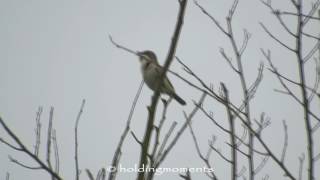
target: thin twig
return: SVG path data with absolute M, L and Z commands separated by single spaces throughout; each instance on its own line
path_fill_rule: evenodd
M 312 102 L 313 98 L 316 94 L 318 95 L 320 93 L 317 93 L 318 88 L 319 88 L 320 80 L 320 63 L 316 58 L 315 61 L 315 65 L 316 63 L 315 72 L 315 80 L 313 88 L 311 88 L 311 92 L 308 98 L 309 102 Z M 308 86 L 305 87 L 309 90 L 310 90 Z M 320 51 L 320 46 L 319 48 L 319 53 Z
M 154 127 L 156 131 L 155 144 L 154 144 L 151 156 L 152 156 L 151 162 L 151 166 L 153 166 L 157 156 L 156 155 L 160 142 L 160 136 L 161 130 L 163 126 L 166 119 L 166 116 L 168 107 L 172 100 L 170 97 L 168 101 L 163 100 L 163 108 L 161 120 L 160 119 L 159 125 Z M 162 144 L 158 153 L 159 155 L 162 146 Z M 171 125 L 174 126 L 178 123 L 174 122 L 175 123 Z M 166 142 L 165 140 L 164 142 Z M 170 130 L 169 131 L 170 133 Z
M 314 178 L 314 169 L 313 156 L 314 152 L 313 148 L 314 146 L 313 142 L 312 129 L 311 122 L 309 114 L 310 110 L 310 103 L 308 99 L 308 95 L 307 91 L 305 87 L 306 85 L 305 68 L 303 58 L 302 52 L 303 54 L 302 45 L 302 35 L 304 23 L 302 16 L 298 16 L 297 19 L 297 30 L 296 35 L 297 33 L 296 44 L 296 54 L 298 67 L 300 86 L 302 99 L 302 103 L 304 114 L 305 127 L 307 139 L 307 153 L 308 163 L 307 161 L 308 167 L 308 178 L 309 180 L 313 180 Z M 302 14 L 302 0 L 298 1 L 297 12 L 298 14 Z
M 201 160 L 206 164 L 207 168 L 210 168 L 211 170 L 212 167 L 209 161 L 209 158 L 204 156 L 201 152 L 198 141 L 193 130 L 191 123 L 188 123 L 188 125 L 190 132 L 192 136 L 193 141 L 195 145 L 197 153 Z M 212 172 L 214 171 L 210 172 L 212 179 L 217 179 L 217 178 L 214 172 Z M 188 116 L 184 113 L 186 119 L 187 121 Z
M 142 88 L 144 84 L 144 80 L 142 80 L 140 84 L 136 94 L 132 103 L 131 109 L 126 122 L 126 126 L 120 138 L 119 142 L 115 151 L 111 165 L 111 167 L 115 168 L 115 171 L 110 172 L 108 178 L 108 180 L 114 180 L 116 177 L 117 172 L 118 168 L 119 160 L 120 162 L 121 152 L 122 146 L 128 133 L 130 129 L 130 126 L 134 111 L 140 95 L 142 91 Z
M 81 115 L 82 115 L 86 100 L 84 99 L 83 98 L 81 106 L 76 119 L 74 131 L 75 133 L 75 156 L 74 154 L 75 162 L 76 178 L 76 180 L 79 180 L 80 172 L 79 166 L 78 151 L 78 128 Z
M 231 164 L 232 164 L 232 161 L 227 158 L 224 154 L 222 154 L 221 150 L 214 147 L 212 143 L 209 144 L 209 145 L 211 149 L 215 151 L 223 160 Z
M 86 172 L 89 179 L 90 180 L 95 180 L 92 173 L 89 169 L 85 169 Z
M 47 144 L 46 159 L 48 166 L 52 171 L 51 156 L 51 146 L 52 130 L 53 116 L 54 112 L 54 108 L 52 107 L 51 106 L 49 117 L 48 127 L 47 134 Z M 54 176 L 52 176 L 51 179 L 54 180 Z
M 266 157 L 263 157 L 262 161 L 258 164 L 254 170 L 254 174 L 256 174 L 262 170 L 265 165 L 266 165 L 268 160 L 269 160 L 269 156 L 264 156 Z
M 40 170 L 43 168 L 39 166 L 37 167 L 35 167 L 27 165 L 26 165 L 22 163 L 10 156 L 8 156 L 9 160 L 14 163 L 24 168 L 34 170 Z
M 163 83 L 163 80 L 169 67 L 175 56 L 175 53 L 180 35 L 181 30 L 184 22 L 184 18 L 186 7 L 188 0 L 180 0 L 179 3 L 179 10 L 176 24 L 174 33 L 172 37 L 171 42 L 169 49 L 163 69 L 159 77 L 159 83 L 157 83 L 156 91 L 154 91 L 151 104 L 148 108 L 148 120 L 145 131 L 144 135 L 143 144 L 141 147 L 141 150 L 139 164 L 139 168 L 142 168 L 147 165 L 147 159 L 151 136 L 154 124 L 155 114 L 158 102 L 160 95 L 160 88 Z M 144 180 L 145 178 L 145 171 L 140 171 L 142 172 L 138 172 L 137 180 Z
M 298 16 L 298 14 L 292 12 L 282 11 L 278 13 L 281 15 L 289 15 Z M 306 18 L 308 18 L 314 20 L 320 20 L 320 18 L 319 17 L 304 15 L 306 14 L 300 14 L 300 16 L 302 16 Z
M 260 23 L 261 26 L 268 35 L 277 42 L 281 45 L 286 48 L 292 52 L 296 52 L 296 50 L 290 47 L 284 43 L 276 37 L 267 29 L 263 23 Z
M 311 59 L 316 52 L 317 52 L 320 47 L 320 40 L 318 40 L 316 44 L 314 46 L 307 54 L 307 56 L 306 54 L 304 58 L 303 56 L 303 62 L 305 63 L 310 59 Z
M 203 89 L 202 88 L 196 89 L 200 90 L 203 92 L 206 92 L 208 95 L 209 96 L 221 103 L 223 104 L 228 103 L 216 93 L 215 93 L 211 87 L 210 87 L 197 75 L 184 63 L 181 61 L 179 57 L 176 57 L 178 63 L 182 65 L 185 71 L 186 72 L 196 79 L 203 87 L 204 89 L 204 91 L 201 90 Z M 242 115 L 246 115 L 245 114 L 241 109 L 237 107 L 233 104 L 230 101 L 229 104 L 231 108 L 232 112 L 236 114 L 235 116 L 237 116 L 241 117 L 240 114 Z M 187 81 L 184 82 L 186 82 L 190 85 L 192 86 L 192 83 Z M 182 77 L 181 79 L 183 79 Z
M 190 171 L 188 171 L 187 170 L 186 175 L 179 174 L 180 177 L 186 180 L 193 180 L 191 178 Z
M 280 11 L 273 8 L 271 4 L 271 3 L 261 0 L 260 0 L 265 6 L 269 8 L 276 17 L 285 30 L 291 35 L 295 37 L 297 36 L 289 29 L 289 28 L 285 23 L 280 15 Z
M 283 120 L 283 126 L 285 135 L 284 136 L 284 143 L 281 156 L 281 162 L 284 163 L 286 153 L 288 144 L 288 128 L 285 120 Z
M 236 180 L 237 176 L 237 164 L 238 166 L 237 159 L 237 152 L 236 147 L 237 149 L 235 134 L 235 126 L 234 122 L 235 118 L 232 113 L 230 109 L 230 106 L 226 105 L 225 105 L 227 112 L 229 124 L 230 133 L 229 134 L 230 138 L 231 152 L 231 166 L 232 166 L 231 170 L 231 174 L 232 180 Z M 223 92 L 224 92 L 224 96 L 226 101 L 229 102 L 229 93 L 224 83 L 221 83 L 221 87 Z M 249 153 L 247 157 L 250 158 L 250 157 Z M 229 104 L 228 102 L 227 104 Z
M 215 24 L 223 33 L 227 35 L 228 34 L 216 19 L 205 10 L 196 0 L 194 0 L 195 5 L 199 7 L 201 11 L 211 19 Z
M 170 128 L 166 134 L 163 140 L 163 141 L 160 146 L 159 151 L 158 151 L 156 156 L 155 154 L 155 162 L 153 163 L 156 163 L 151 166 L 154 166 L 156 164 L 161 157 L 165 148 L 166 145 L 169 139 L 169 138 L 173 132 L 174 128 L 176 127 L 177 123 L 175 120 L 170 127 Z
M 228 37 L 232 46 L 234 55 L 235 55 L 239 73 L 238 74 L 241 84 L 243 96 L 243 101 L 245 112 L 244 114 L 249 127 L 251 125 L 250 100 L 249 93 L 247 86 L 247 82 L 244 74 L 244 70 L 242 62 L 242 58 L 241 56 L 245 49 L 247 45 L 249 39 L 249 34 L 244 36 L 248 36 L 246 39 L 245 37 L 243 44 L 245 44 L 243 47 L 244 49 L 239 49 L 234 36 L 232 24 L 233 16 L 235 11 L 238 4 L 238 0 L 234 0 L 234 2 L 230 10 L 229 11 L 229 16 L 226 18 L 227 22 L 227 31 L 229 35 Z M 253 151 L 254 141 L 253 136 L 251 132 L 249 132 L 249 141 L 248 152 L 249 176 L 249 180 L 253 180 L 254 178 L 254 157 Z M 231 109 L 229 105 L 231 103 L 226 103 L 227 108 L 231 116 Z M 236 175 L 236 169 L 233 173 L 234 180 L 236 178 L 235 173 Z M 236 153 L 235 149 L 233 153 Z
M 130 133 L 136 142 L 141 146 L 142 146 L 142 143 L 137 137 L 133 131 L 130 131 Z
M 1 142 L 11 148 L 18 151 L 23 151 L 23 149 L 17 147 L 11 144 L 0 137 L 0 142 Z
M 113 45 L 115 45 L 117 48 L 122 49 L 126 51 L 135 55 L 139 55 L 137 53 L 139 52 L 135 51 L 134 51 L 117 43 L 113 40 L 111 35 L 109 35 L 109 39 Z
M 60 164 L 59 155 L 58 143 L 57 140 L 56 131 L 57 130 L 53 129 L 52 137 L 53 145 L 54 152 L 55 162 L 55 171 L 58 175 L 59 173 Z
M 106 171 L 105 168 L 101 168 L 98 173 L 96 179 L 97 180 L 105 180 L 106 175 Z
M 163 161 L 167 155 L 171 150 L 177 142 L 187 127 L 188 125 L 188 123 L 190 123 L 193 117 L 197 112 L 199 110 L 199 106 L 195 106 L 194 108 L 188 116 L 185 123 L 182 126 L 176 134 L 172 141 L 171 142 L 168 146 L 166 150 L 162 153 L 162 155 L 159 159 L 159 160 L 155 166 L 157 168 Z M 197 104 L 199 104 L 199 105 L 203 103 L 206 96 L 206 93 L 204 92 L 199 100 Z
M 42 111 L 43 113 L 43 108 L 40 106 L 38 109 L 37 113 L 36 114 L 36 127 L 35 132 L 36 136 L 36 140 L 34 152 L 35 155 L 38 156 L 40 147 L 41 139 L 41 122 L 40 122 Z
M 310 19 L 314 19 L 313 15 L 314 15 L 320 5 L 320 0 L 318 0 L 314 3 L 312 3 L 312 6 L 309 12 L 306 16 L 301 16 L 301 15 L 299 16 L 304 17 L 303 21 L 302 22 L 302 26 L 305 26 L 308 22 Z M 318 20 L 320 20 L 319 17 Z
M 304 152 L 299 158 L 299 180 L 302 180 L 303 170 L 303 166 L 305 158 Z
M 281 84 L 286 91 L 287 94 L 291 96 L 295 100 L 302 106 L 303 106 L 303 102 L 294 94 L 284 82 L 282 78 L 280 77 L 280 73 L 278 73 L 277 69 L 273 64 L 271 60 L 271 55 L 270 51 L 266 52 L 262 49 L 261 50 L 263 54 L 266 58 L 270 65 L 272 69 L 272 71 L 274 71 L 277 76 L 278 79 Z M 320 118 L 315 115 L 310 109 L 307 109 L 307 112 L 315 119 L 320 122 Z M 301 85 L 301 83 L 297 83 L 299 84 L 300 87 Z M 304 87 L 306 87 L 305 85 Z
M 166 134 L 163 140 L 157 153 L 156 152 L 156 148 L 154 148 L 154 150 L 151 155 L 151 159 L 150 166 L 152 168 L 154 168 L 161 157 L 161 156 L 166 145 L 177 124 L 178 123 L 174 121 Z M 152 180 L 154 175 L 155 171 L 150 171 L 147 175 L 147 180 Z M 154 147 L 159 145 L 156 144 Z M 159 138 L 158 136 L 157 139 Z
M 318 153 L 313 159 L 314 162 L 318 161 L 320 158 L 320 153 Z
M 35 161 L 38 163 L 41 168 L 42 169 L 46 171 L 51 175 L 52 175 L 58 180 L 62 180 L 62 179 L 58 174 L 53 171 L 43 162 L 35 155 L 28 149 L 26 147 L 21 141 L 15 134 L 6 124 L 0 116 L 0 123 L 4 129 L 13 140 L 18 144 L 20 148 L 19 149 L 25 153 Z

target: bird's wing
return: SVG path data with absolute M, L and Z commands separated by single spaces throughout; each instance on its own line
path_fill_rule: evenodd
M 168 78 L 169 77 L 165 76 L 163 81 L 164 81 L 163 83 L 165 88 L 161 91 L 164 91 L 169 94 L 173 93 L 174 92 L 175 92 L 174 88 L 172 84 Z M 158 69 L 157 67 L 156 70 L 158 74 L 159 74 L 163 72 L 163 68 L 159 65 L 157 64 Z
M 165 85 L 166 89 L 170 89 L 170 92 L 167 92 L 170 94 L 175 92 L 174 88 L 172 84 L 168 78 L 169 77 L 165 76 L 164 81 L 164 87 Z

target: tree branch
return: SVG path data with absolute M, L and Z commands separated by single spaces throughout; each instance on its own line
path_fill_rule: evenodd
M 0 116 L 0 123 L 4 129 L 13 140 L 19 145 L 20 149 L 35 161 L 38 163 L 41 168 L 42 169 L 46 171 L 51 175 L 53 176 L 58 180 L 62 180 L 62 179 L 58 174 L 53 171 L 43 162 L 35 155 L 28 149 L 26 147 L 21 141 L 14 133 L 5 123 Z
M 161 74 L 159 80 L 160 81 L 157 85 L 156 91 L 155 91 L 153 95 L 151 104 L 148 108 L 148 120 L 144 136 L 143 143 L 141 149 L 139 165 L 139 168 L 144 168 L 147 164 L 148 151 L 151 137 L 152 131 L 154 125 L 154 121 L 156 109 L 160 95 L 160 88 L 163 83 L 163 79 L 170 65 L 174 58 L 177 45 L 182 27 L 184 21 L 184 17 L 187 3 L 187 0 L 180 0 L 179 2 L 180 10 L 179 8 L 178 18 L 173 36 L 171 42 L 168 54 Z M 142 172 L 138 172 L 137 180 L 144 180 L 145 178 L 145 173 L 143 170 Z
M 83 98 L 82 102 L 79 112 L 76 119 L 74 131 L 75 135 L 75 154 L 74 159 L 75 157 L 75 164 L 76 176 L 76 180 L 79 180 L 80 172 L 79 166 L 78 153 L 78 127 L 81 115 L 82 115 L 86 100 L 84 99 Z

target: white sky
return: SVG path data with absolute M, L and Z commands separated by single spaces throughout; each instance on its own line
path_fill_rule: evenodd
M 108 34 L 112 35 L 115 41 L 136 50 L 150 49 L 155 51 L 161 64 L 166 56 L 175 24 L 178 7 L 178 2 L 170 0 L 153 1 L 147 0 L 97 0 L 93 1 L 79 0 L 56 1 L 40 0 L 0 0 L 0 115 L 31 150 L 34 144 L 35 113 L 40 105 L 45 108 L 42 116 L 43 130 L 46 129 L 50 106 L 55 106 L 53 127 L 57 130 L 60 155 L 61 176 L 68 180 L 74 178 L 73 143 L 74 124 L 82 99 L 86 99 L 87 103 L 79 127 L 80 169 L 90 168 L 94 173 L 100 168 L 110 165 L 115 148 L 123 129 L 135 94 L 141 80 L 140 67 L 136 57 L 114 47 L 108 40 Z M 238 105 L 241 101 L 242 94 L 239 80 L 220 55 L 219 48 L 224 47 L 229 56 L 233 56 L 229 41 L 207 17 L 190 1 L 187 8 L 185 20 L 177 51 L 177 55 L 207 82 L 212 83 L 217 91 L 221 82 L 225 82 L 230 92 L 230 98 Z M 276 19 L 259 0 L 240 0 L 233 23 L 237 44 L 242 43 L 244 27 L 252 34 L 247 50 L 242 58 L 248 84 L 254 81 L 259 63 L 263 61 L 268 66 L 259 49 L 266 48 L 271 50 L 274 62 L 280 70 L 293 79 L 298 77 L 295 57 L 269 38 L 259 25 L 261 21 L 283 40 L 293 46 L 294 42 L 281 27 Z M 280 157 L 283 140 L 282 120 L 286 118 L 289 128 L 289 147 L 286 163 L 293 174 L 298 175 L 298 158 L 305 150 L 305 135 L 302 110 L 292 98 L 272 91 L 280 86 L 275 77 L 268 70 L 251 105 L 252 118 L 258 118 L 263 111 L 271 118 L 272 124 L 262 135 L 275 153 Z M 197 155 L 188 129 L 161 167 L 204 167 Z M 1 144 L 0 149 L 0 177 L 5 177 L 6 172 L 10 172 L 12 179 L 45 179 L 49 176 L 42 171 L 30 171 L 9 162 L 7 156 L 10 155 L 30 165 L 36 164 L 23 154 L 15 152 Z M 175 77 L 169 76 L 180 96 L 187 100 L 188 106 L 183 107 L 173 101 L 167 116 L 168 120 L 163 130 L 167 130 L 173 121 L 177 121 L 179 128 L 184 121 L 182 110 L 188 113 L 193 109 L 192 100 L 197 100 L 201 94 Z M 229 157 L 229 147 L 223 142 L 228 141 L 228 137 L 199 112 L 194 118 L 193 125 L 203 153 L 207 151 L 207 143 L 212 134 L 218 138 L 217 146 Z M 145 86 L 132 121 L 132 129 L 139 138 L 143 137 L 147 114 L 146 106 L 150 103 L 151 91 Z M 226 27 L 225 18 L 233 1 L 229 0 L 200 0 L 201 4 Z M 137 163 L 141 148 L 129 135 L 123 148 L 122 165 L 129 168 Z M 205 108 L 213 112 L 219 122 L 228 127 L 225 110 L 221 105 L 212 100 L 207 99 Z M 213 153 L 212 162 L 220 179 L 226 179 L 230 177 L 229 165 Z M 270 160 L 265 168 L 256 178 L 259 179 L 266 174 L 270 174 L 270 179 L 282 179 L 282 171 Z M 290 12 L 293 8 L 289 0 L 274 1 L 274 6 Z M 311 60 L 306 71 L 309 86 L 314 82 L 314 65 Z M 311 21 L 311 25 L 306 27 L 309 32 L 319 34 L 319 25 Z M 173 62 L 171 69 L 187 77 L 178 64 Z M 155 179 L 177 179 L 178 174 L 166 174 Z M 134 179 L 137 174 L 119 174 L 119 179 Z M 318 102 L 312 104 L 315 113 L 320 114 Z M 191 174 L 194 179 L 204 179 L 204 174 Z M 316 177 L 320 176 L 319 171 L 320 167 L 319 162 L 315 165 Z M 320 151 L 320 143 L 315 141 L 315 153 Z M 305 2 L 305 12 L 310 8 L 311 0 Z M 42 143 L 41 155 L 44 161 L 45 143 Z M 309 41 L 304 44 L 307 50 L 314 42 Z M 0 136 L 10 140 L 1 128 Z M 314 139 L 320 139 L 319 131 L 314 134 Z M 292 27 L 295 22 L 286 18 Z M 87 178 L 83 171 L 81 179 Z M 296 87 L 295 92 L 301 93 Z M 43 131 L 43 142 L 45 138 Z

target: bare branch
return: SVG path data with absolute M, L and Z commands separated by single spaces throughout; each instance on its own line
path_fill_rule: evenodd
M 318 153 L 313 159 L 314 162 L 318 161 L 320 158 L 320 153 Z
M 244 174 L 246 171 L 247 170 L 245 166 L 241 166 L 243 167 L 241 168 L 240 172 L 237 173 L 237 177 L 239 177 L 243 176 L 244 178 Z M 244 179 L 246 179 L 245 177 Z
M 288 144 L 288 128 L 285 120 L 283 120 L 283 126 L 285 135 L 284 138 L 284 143 L 281 156 L 281 162 L 284 163 L 286 152 Z
M 159 125 L 154 127 L 156 131 L 155 144 L 154 144 L 151 156 L 152 156 L 151 162 L 151 166 L 155 165 L 154 164 L 154 161 L 156 161 L 156 157 L 159 157 L 156 155 L 160 142 L 160 136 L 161 130 L 166 119 L 166 116 L 168 107 L 172 100 L 170 97 L 168 101 L 162 100 L 163 104 L 164 108 L 163 108 L 161 120 L 160 119 Z M 171 127 L 168 133 L 170 133 L 168 136 L 170 136 L 171 133 L 171 129 L 175 127 L 177 123 L 175 122 L 174 122 Z M 169 137 L 168 137 L 164 139 L 164 143 L 166 143 L 166 142 Z M 160 148 L 161 151 L 162 146 L 165 146 L 165 144 L 162 144 Z M 158 153 L 158 155 L 162 153 L 160 150 Z M 153 173 L 152 171 L 151 173 Z
M 236 180 L 237 176 L 237 158 L 236 147 L 237 149 L 235 134 L 235 127 L 234 120 L 235 118 L 232 113 L 230 109 L 230 106 L 226 105 L 225 105 L 227 112 L 229 124 L 230 133 L 231 151 L 231 164 L 232 168 L 231 174 L 232 180 Z M 224 92 L 225 99 L 227 102 L 231 101 L 229 99 L 229 93 L 224 83 L 221 83 L 221 87 L 223 92 Z M 248 155 L 247 157 L 249 158 L 250 156 Z M 230 103 L 226 103 L 228 104 Z
M 58 175 L 59 173 L 59 165 L 60 167 L 59 152 L 57 138 L 56 134 L 56 130 L 54 128 L 53 130 L 52 137 L 54 153 L 55 157 L 54 155 L 55 159 L 55 171 Z
M 189 122 L 188 125 L 190 132 L 192 136 L 193 141 L 195 145 L 197 153 L 201 160 L 205 163 L 208 168 L 212 168 L 212 167 L 207 156 L 206 158 L 201 152 L 198 141 L 195 135 L 191 125 Z M 216 174 L 215 176 L 214 172 L 211 172 L 210 175 L 212 176 L 209 176 L 213 178 L 211 179 L 217 179 Z M 185 118 L 187 119 L 189 117 L 184 113 Z
M 4 129 L 13 140 L 19 145 L 20 149 L 35 161 L 38 163 L 41 168 L 42 169 L 46 171 L 50 174 L 54 176 L 57 180 L 62 180 L 62 178 L 57 174 L 53 171 L 43 162 L 35 155 L 28 149 L 26 147 L 21 141 L 5 123 L 0 116 L 0 123 Z
M 139 164 L 139 168 L 142 168 L 147 165 L 148 150 L 149 150 L 150 141 L 153 128 L 154 125 L 155 113 L 160 95 L 160 88 L 163 83 L 163 80 L 169 67 L 172 62 L 175 55 L 176 49 L 180 35 L 181 30 L 184 22 L 184 18 L 186 7 L 188 1 L 186 0 L 180 0 L 179 3 L 179 11 L 175 28 L 174 33 L 172 37 L 170 46 L 166 59 L 165 63 L 163 67 L 163 72 L 160 74 L 159 79 L 159 83 L 157 83 L 156 92 L 155 90 L 152 99 L 151 104 L 148 108 L 148 121 L 147 123 L 141 148 Z M 145 172 L 138 172 L 137 180 L 144 180 L 145 176 Z
M 247 128 L 243 125 L 242 126 L 242 130 L 243 128 L 242 134 L 239 139 L 237 136 L 237 139 L 236 146 L 239 147 L 242 145 L 248 134 L 248 132 Z
M 213 116 L 213 113 L 211 113 L 209 114 L 204 108 L 199 106 L 199 108 L 204 114 L 205 115 L 219 128 L 225 132 L 229 134 L 230 133 L 228 129 L 225 128 L 216 121 Z
M 34 167 L 27 165 L 26 165 L 22 163 L 10 156 L 8 156 L 9 160 L 14 163 L 24 168 L 34 170 L 40 170 L 43 168 L 41 167 Z
M 320 20 L 320 18 L 314 18 L 313 16 L 317 10 L 320 4 L 320 0 L 318 0 L 314 3 L 313 3 L 311 8 L 308 14 L 305 16 L 301 15 L 303 16 L 300 15 L 300 17 L 304 17 L 303 21 L 302 22 L 302 26 L 305 26 L 308 22 L 310 19 L 316 19 Z
M 39 107 L 37 112 L 36 115 L 36 127 L 35 132 L 36 136 L 36 140 L 34 152 L 35 155 L 38 156 L 40 147 L 41 139 L 41 122 L 40 122 L 42 111 L 43 113 L 43 108 L 41 107 Z
M 202 12 L 210 18 L 221 31 L 226 35 L 228 35 L 228 34 L 216 19 L 205 10 L 196 0 L 194 0 L 195 5 L 199 7 Z
M 80 172 L 79 166 L 78 153 L 78 128 L 81 115 L 82 115 L 86 100 L 84 99 L 83 98 L 82 102 L 79 112 L 76 119 L 74 131 L 75 135 L 75 156 L 74 154 L 75 162 L 76 178 L 76 180 L 79 180 Z
M 315 96 L 315 94 L 319 95 L 320 93 L 317 93 L 318 87 L 319 89 L 320 79 L 320 64 L 318 60 L 316 58 L 315 60 L 315 65 L 316 63 L 315 72 L 315 80 L 313 88 L 308 88 L 310 87 L 306 86 L 307 89 L 311 91 L 311 93 L 308 98 L 309 102 L 311 102 L 312 101 L 314 96 Z M 320 51 L 320 46 L 319 48 L 319 53 Z
M 298 86 L 299 86 L 301 85 L 297 82 L 289 78 L 282 74 L 278 71 L 277 72 L 276 68 L 268 68 L 269 71 L 277 76 L 278 76 L 283 79 L 286 80 L 286 81 Z M 307 89 L 313 93 L 317 93 L 316 94 L 318 93 L 314 90 L 315 89 L 307 86 L 306 87 Z M 281 92 L 284 93 L 291 95 L 287 92 L 285 91 L 283 91 Z M 278 89 L 277 91 L 279 91 Z
M 6 141 L 0 137 L 0 142 L 1 142 L 11 148 L 18 151 L 24 151 L 22 149 L 15 146 Z
M 222 159 L 231 164 L 232 164 L 232 161 L 230 160 L 226 157 L 224 157 L 226 156 L 222 154 L 221 150 L 214 147 L 212 142 L 209 143 L 210 148 L 216 152 Z
M 304 58 L 303 56 L 303 62 L 305 63 L 310 59 L 311 59 L 316 52 L 317 52 L 320 47 L 320 40 L 318 40 L 316 44 L 314 46 L 307 54 Z
M 268 180 L 269 179 L 269 175 L 267 174 L 261 179 L 264 180 Z
M 239 152 L 240 152 L 240 154 L 244 155 L 242 156 L 248 157 L 248 154 L 244 152 L 239 148 L 236 146 L 232 146 L 230 143 L 226 143 L 227 145 L 236 150 Z M 237 175 L 238 177 L 240 176 L 238 175 Z
M 229 9 L 229 14 L 227 18 L 231 20 L 234 14 L 238 4 L 239 0 L 234 0 L 234 1 L 230 10 Z
M 266 164 L 269 158 L 269 156 L 265 156 L 255 169 L 254 170 L 255 175 L 256 174 L 261 171 Z
M 163 153 L 165 147 L 169 139 L 169 138 L 173 132 L 173 131 L 177 124 L 177 122 L 173 122 L 170 128 L 166 134 L 162 143 L 161 144 L 158 152 L 156 156 L 155 154 L 155 162 L 153 163 L 156 163 L 151 166 L 153 166 L 158 163 L 159 159 L 160 160 Z
M 298 14 L 296 13 L 284 11 L 279 12 L 280 15 L 287 15 L 298 16 Z M 316 20 L 320 20 L 320 18 L 318 17 L 310 16 L 303 14 L 299 14 L 302 16 L 309 19 Z
M 320 39 L 320 37 L 315 36 L 304 32 L 301 33 L 305 36 L 319 41 Z
M 250 101 L 254 96 L 262 80 L 263 76 L 264 64 L 261 62 L 258 69 L 258 73 L 256 78 L 254 82 L 249 86 L 247 95 L 248 97 L 246 98 Z M 241 110 L 241 107 L 240 108 Z
M 52 171 L 51 158 L 51 143 L 52 133 L 52 129 L 53 117 L 54 109 L 55 108 L 51 107 L 49 117 L 48 127 L 47 134 L 47 144 L 46 159 L 48 166 Z M 54 180 L 54 176 L 53 175 L 51 179 Z
M 142 146 L 142 143 L 137 137 L 133 131 L 130 131 L 131 134 L 134 139 L 138 144 Z
M 202 92 L 205 92 L 211 97 L 221 103 L 224 104 L 227 102 L 222 98 L 216 93 L 215 93 L 211 87 L 210 87 L 197 75 L 185 64 L 177 57 L 176 58 L 178 63 L 182 65 L 186 72 L 196 79 L 204 88 L 204 91 Z M 237 108 L 235 105 L 230 102 L 230 106 L 233 113 L 237 114 L 236 116 L 242 117 L 239 114 L 245 115 L 245 113 L 240 110 L 242 109 Z M 199 88 L 200 91 L 203 88 Z M 190 84 L 192 84 L 191 82 Z
M 260 23 L 260 24 L 266 33 L 273 39 L 281 45 L 286 48 L 292 52 L 296 52 L 296 50 L 290 47 L 284 43 L 276 37 L 265 27 L 263 23 Z
M 97 180 L 105 180 L 106 175 L 106 171 L 105 168 L 101 168 L 98 173 L 96 179 Z
M 87 173 L 88 177 L 90 180 L 94 180 L 94 179 L 93 175 L 89 169 L 85 169 L 86 173 Z
M 304 106 L 304 103 L 292 92 L 284 82 L 277 70 L 277 69 L 273 64 L 271 60 L 271 54 L 269 50 L 267 54 L 262 48 L 261 50 L 263 54 L 266 58 L 269 63 L 269 64 L 274 72 L 276 74 L 279 81 L 289 95 L 294 99 L 302 106 Z M 320 122 L 320 118 L 316 116 L 313 112 L 310 111 L 310 109 L 307 109 L 307 112 L 318 121 Z M 301 83 L 297 83 L 299 84 L 300 87 L 301 85 Z M 292 82 L 294 82 L 293 80 Z M 306 87 L 305 85 L 304 87 Z
M 161 157 L 158 161 L 155 166 L 156 168 L 159 167 L 159 166 L 177 142 L 182 134 L 183 134 L 184 130 L 186 129 L 188 125 L 191 121 L 194 115 L 195 115 L 199 108 L 199 106 L 195 106 L 194 108 L 188 116 L 185 123 L 184 123 L 175 136 L 171 142 L 168 146 L 166 150 L 165 149 Z M 206 96 L 206 93 L 204 92 L 199 100 L 197 104 L 199 105 L 203 103 Z
M 302 180 L 303 166 L 305 158 L 304 152 L 299 158 L 299 180 Z
M 126 51 L 135 55 L 137 55 L 138 52 L 136 51 L 134 51 L 117 43 L 113 40 L 111 35 L 109 35 L 109 39 L 113 45 L 114 45 L 118 48 Z
M 285 173 L 290 179 L 295 180 L 294 176 L 292 174 L 287 168 L 274 154 L 270 149 L 268 145 L 264 142 L 259 134 L 253 130 L 251 126 L 249 126 L 247 122 L 244 119 L 240 118 L 239 118 L 241 121 L 256 138 L 260 143 L 265 150 L 266 150 L 269 155 L 276 163 Z
M 244 38 L 243 43 L 240 49 L 239 50 L 239 54 L 241 57 L 244 52 L 248 44 L 249 40 L 251 36 L 249 32 L 245 29 L 244 30 Z
M 238 2 L 238 0 L 234 0 L 232 7 L 229 12 L 229 16 L 226 18 L 227 22 L 228 32 L 229 36 L 228 37 L 232 46 L 234 55 L 235 55 L 237 62 L 238 69 L 239 73 L 238 74 L 241 84 L 243 96 L 243 100 L 244 108 L 245 110 L 244 115 L 248 124 L 248 126 L 251 126 L 250 102 L 250 98 L 248 92 L 247 84 L 244 72 L 241 56 L 245 49 L 247 45 L 249 39 L 249 35 L 248 32 L 245 32 L 245 39 L 243 44 L 244 44 L 240 50 L 239 49 L 234 36 L 232 24 L 232 18 L 237 6 Z M 253 136 L 251 132 L 249 132 L 248 160 L 249 168 L 249 179 L 252 180 L 254 179 L 254 172 L 253 145 L 254 141 Z M 230 114 L 231 114 L 232 110 L 229 105 L 231 103 L 226 103 L 225 105 L 227 108 Z M 235 170 L 233 176 L 235 180 L 235 178 L 236 170 Z M 252 92 L 255 92 L 255 88 L 254 87 Z M 232 114 L 236 117 L 238 115 Z M 233 153 L 236 153 L 235 149 Z M 252 98 L 253 96 L 254 93 L 252 93 Z M 234 136 L 234 132 L 233 135 L 231 136 Z
M 238 75 L 239 71 L 233 64 L 231 58 L 226 55 L 224 49 L 222 48 L 220 48 L 220 52 L 221 54 L 228 63 L 233 70 L 234 70 Z
M 193 180 L 191 178 L 190 171 L 188 171 L 187 170 L 186 175 L 179 174 L 180 177 L 186 180 Z
M 112 162 L 111 167 L 116 168 L 115 171 L 110 172 L 108 178 L 108 180 L 115 180 L 118 168 L 119 160 L 120 162 L 121 152 L 122 146 L 129 131 L 132 118 L 135 108 L 137 102 L 142 91 L 142 88 L 144 84 L 144 80 L 142 80 L 140 84 L 136 94 L 132 103 L 132 104 L 128 118 L 126 122 L 126 126 L 122 134 L 116 149 L 114 154 Z
M 272 7 L 271 3 L 269 3 L 265 1 L 261 0 L 261 1 L 265 6 L 269 8 L 276 17 L 282 26 L 288 33 L 294 37 L 297 37 L 296 34 L 293 33 L 285 23 L 280 15 L 281 12 L 279 11 L 281 10 L 277 10 Z
M 307 141 L 307 149 L 308 167 L 307 165 L 308 171 L 308 179 L 312 180 L 313 178 L 314 180 L 314 165 L 312 160 L 314 152 L 313 149 L 314 145 L 313 143 L 312 128 L 310 116 L 310 103 L 308 100 L 308 95 L 307 91 L 305 87 L 306 84 L 305 69 L 304 63 L 302 55 L 303 51 L 302 50 L 302 40 L 303 25 L 304 21 L 302 17 L 303 16 L 298 16 L 297 19 L 297 33 L 298 37 L 296 39 L 296 55 L 298 67 L 300 86 L 302 101 L 302 106 L 304 114 L 304 118 L 305 126 Z M 297 13 L 300 14 L 302 13 L 302 1 L 300 0 L 298 3 L 297 9 Z

